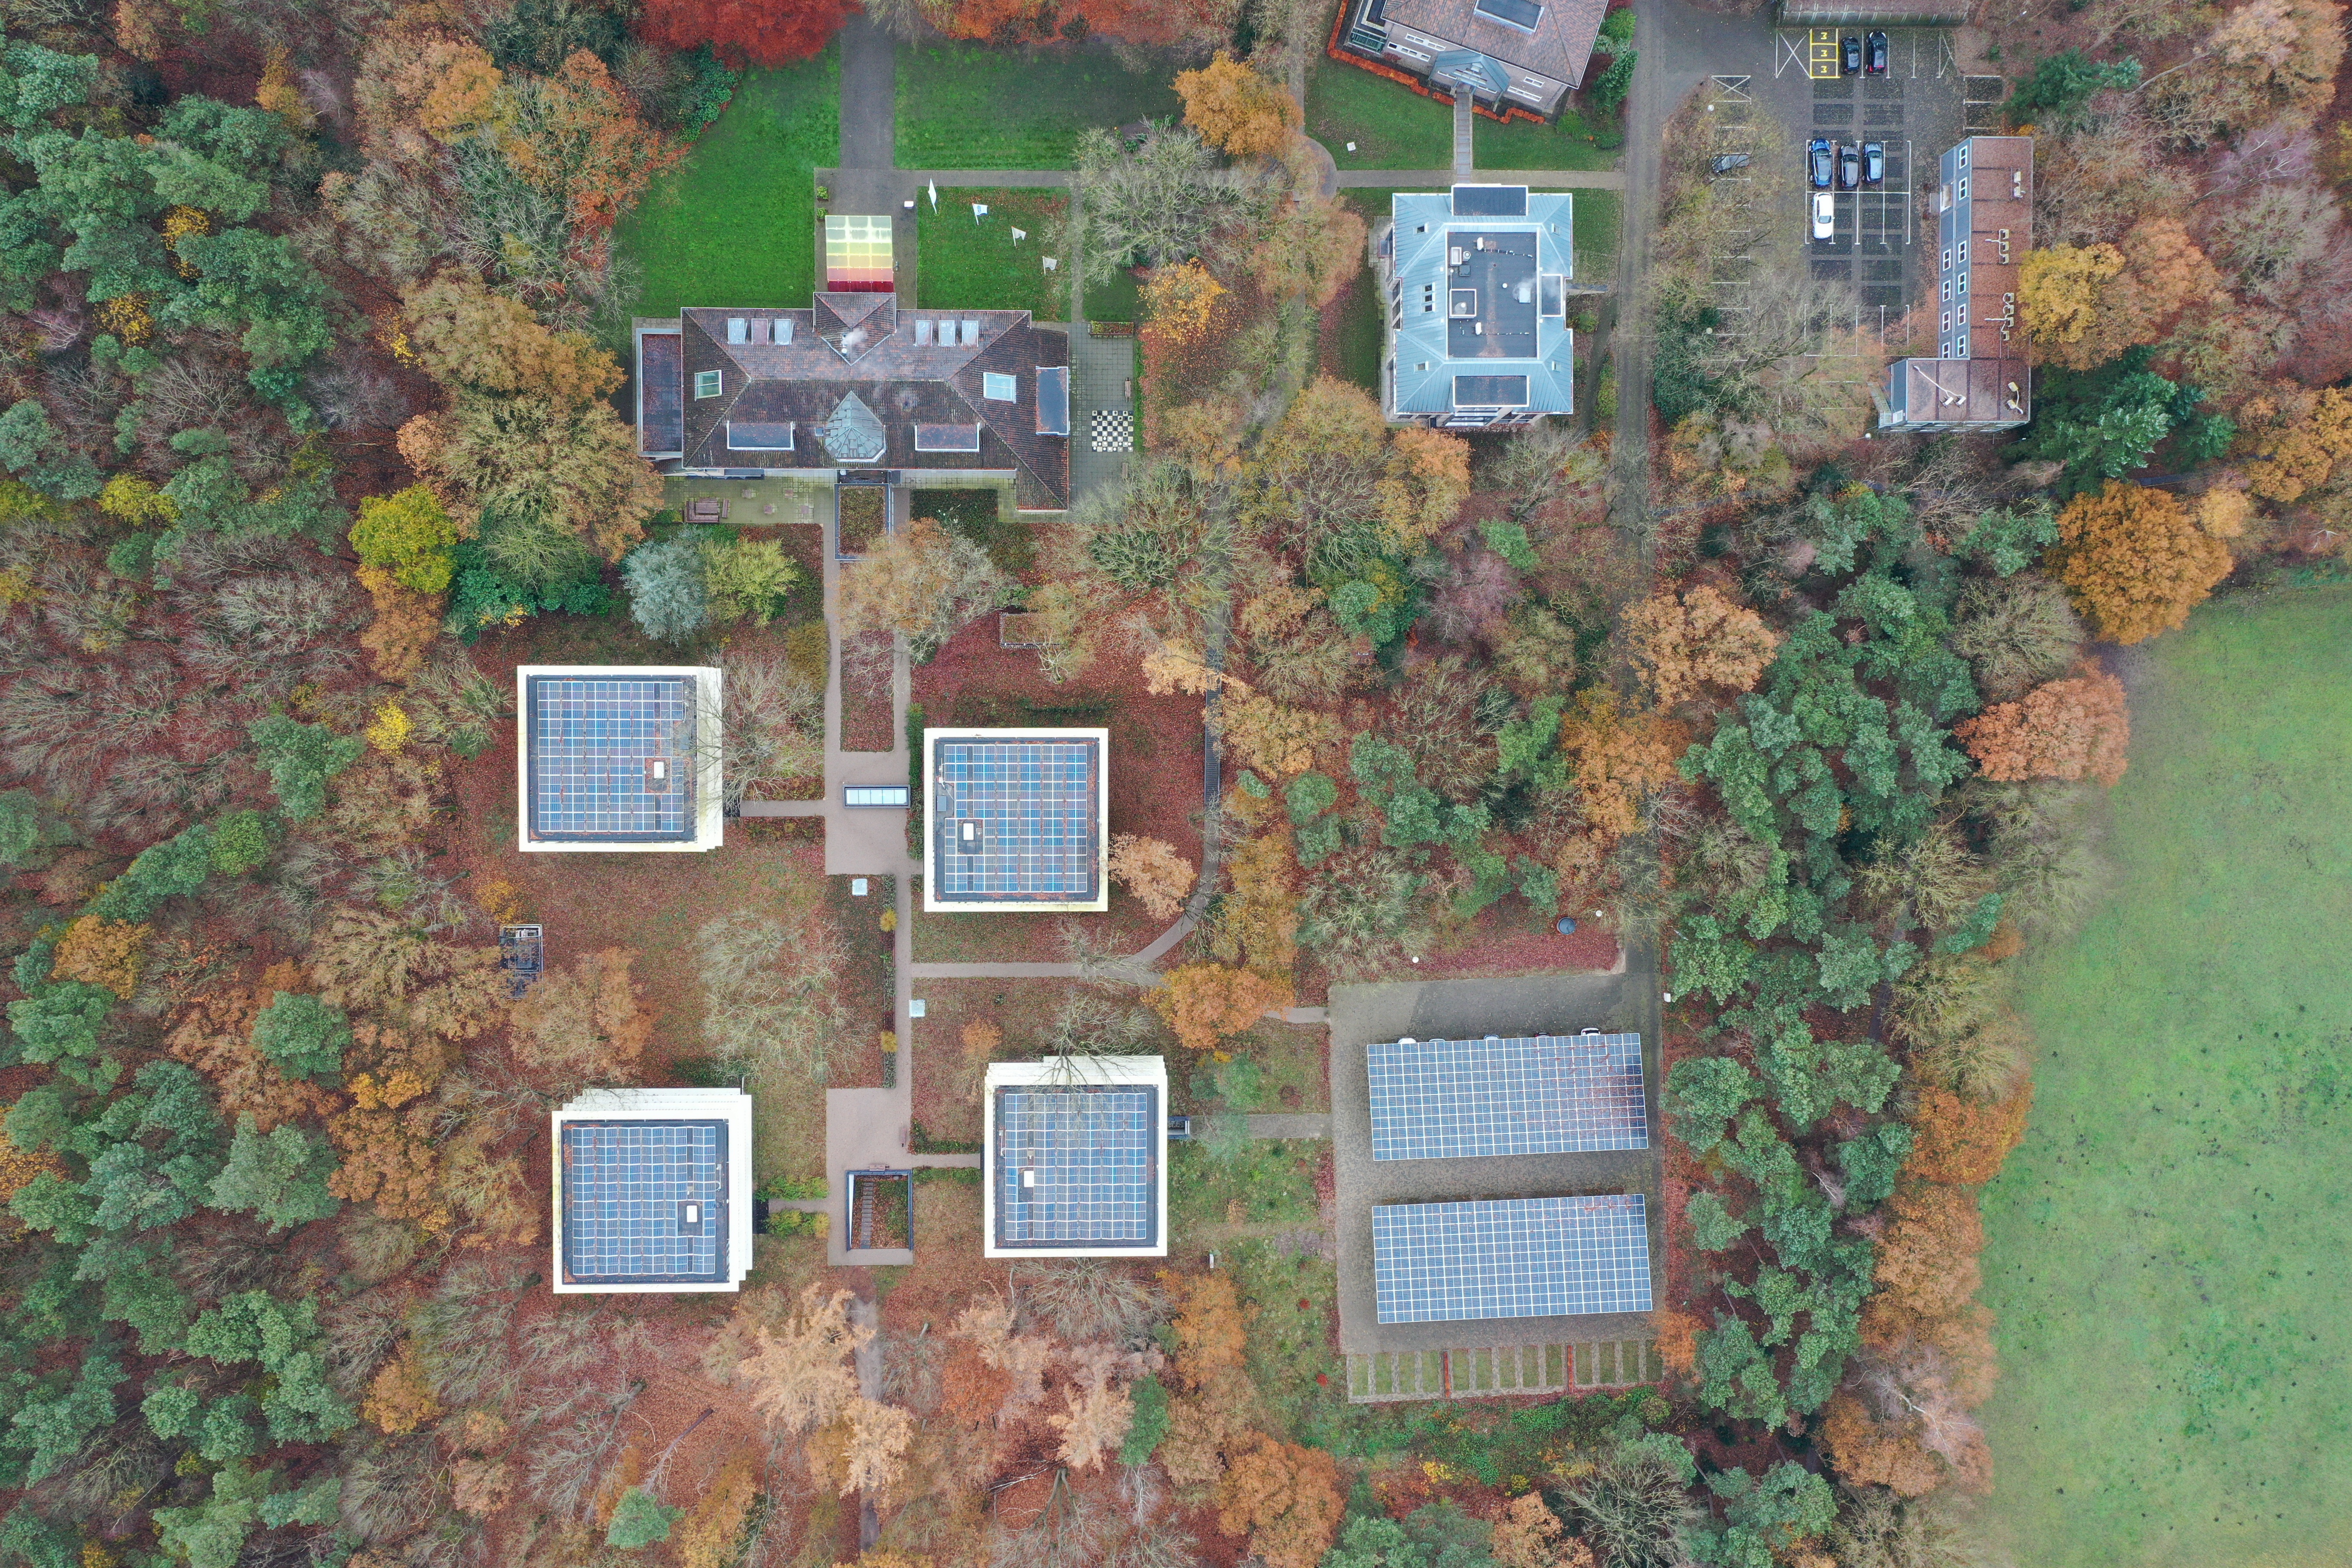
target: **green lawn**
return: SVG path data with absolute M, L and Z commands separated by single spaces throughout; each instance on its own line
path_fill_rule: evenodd
M 1573 192 L 1573 243 L 1575 275 L 1578 282 L 1591 283 L 1610 281 L 1615 277 L 1622 216 L 1622 197 L 1618 192 L 1580 189 Z
M 1066 272 L 1045 272 L 1042 258 L 1055 250 L 1067 251 L 1053 236 L 1066 208 L 1067 197 L 1055 189 L 941 188 L 935 211 L 926 193 L 918 195 L 919 303 L 926 309 L 1028 309 L 1038 321 L 1066 321 Z M 973 215 L 975 203 L 990 208 L 984 217 Z M 1015 227 L 1026 237 L 1013 238 Z
M 2224 1563 L 2290 1568 L 2352 1561 L 2344 1500 L 2352 1479 L 2352 1172 L 2343 1154 L 2352 1132 L 2352 988 L 2340 950 L 2352 909 L 2352 591 L 2335 588 L 2210 607 L 2152 646 L 2133 699 L 2132 769 L 2112 795 L 2116 884 L 2080 935 L 2031 969 L 2022 997 L 2042 1041 L 2029 1136 L 1986 1195 L 1986 1301 L 1998 1315 L 2000 1389 L 1985 1412 L 1998 1468 L 1990 1519 L 2034 1568 L 2179 1568 Z
M 1078 134 L 1087 127 L 1110 127 L 1141 119 L 1181 118 L 1181 107 L 1171 86 L 1171 72 L 1130 73 L 1108 52 L 1091 48 L 1028 53 L 974 45 L 943 44 L 921 47 L 902 46 L 898 51 L 896 163 L 902 169 L 1057 169 L 1070 166 Z
M 1442 169 L 1452 165 L 1453 125 L 1451 107 L 1423 96 L 1402 85 L 1351 66 L 1319 58 L 1311 66 L 1306 108 L 1307 132 L 1325 145 L 1340 169 Z
M 687 162 L 658 179 L 617 236 L 621 255 L 642 268 L 643 279 L 635 315 L 667 316 L 688 305 L 805 306 L 815 284 L 816 249 L 813 171 L 839 159 L 837 48 L 808 61 L 779 70 L 748 72 L 730 107 L 694 145 Z
M 1516 120 L 1505 124 L 1479 117 L 1474 126 L 1474 158 L 1476 168 L 1500 170 L 1604 170 L 1617 167 L 1622 154 L 1617 151 L 1604 151 L 1592 141 L 1595 132 L 1570 104 L 1553 124 L 1538 124 Z M 1622 135 L 1611 125 L 1612 133 Z

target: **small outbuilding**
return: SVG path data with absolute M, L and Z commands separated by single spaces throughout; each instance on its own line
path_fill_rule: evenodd
M 628 1088 L 587 1090 L 552 1114 L 554 1289 L 558 1294 L 737 1290 L 752 1263 L 751 1099 L 733 1089 Z

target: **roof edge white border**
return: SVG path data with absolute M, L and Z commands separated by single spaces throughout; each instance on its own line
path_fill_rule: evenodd
M 1164 1056 L 1117 1056 L 1043 1059 L 1034 1062 L 997 1062 L 987 1067 L 983 1082 L 982 1194 L 982 1257 L 987 1258 L 1164 1258 L 1169 1256 L 1168 1197 L 1170 1174 L 1167 1133 L 1169 1080 Z M 1153 1247 L 1001 1247 L 995 1243 L 997 1140 L 994 1120 L 997 1088 L 1066 1081 L 1087 1086 L 1147 1082 L 1160 1089 L 1156 1131 L 1159 1142 L 1155 1190 L 1157 1245 Z
M 623 665 L 519 665 L 516 669 L 517 724 L 518 847 L 525 853 L 699 853 L 723 846 L 724 811 L 722 671 L 713 667 Z M 695 679 L 697 694 L 696 745 L 697 762 L 695 835 L 686 840 L 609 842 L 570 840 L 533 841 L 530 779 L 530 720 L 529 681 L 533 677 L 579 677 L 614 679 L 646 677 L 686 677 Z
M 752 1099 L 746 1091 L 726 1089 L 624 1087 L 586 1090 L 551 1114 L 551 1289 L 558 1294 L 733 1292 L 739 1290 L 753 1262 Z M 567 1284 L 564 1267 L 562 1131 L 567 1121 L 612 1120 L 724 1120 L 728 1129 L 728 1278 L 726 1281 Z
M 925 729 L 922 770 L 923 910 L 927 912 L 1028 913 L 1107 912 L 1109 900 L 1108 792 L 1110 744 L 1108 728 L 1001 728 L 943 726 Z M 931 826 L 935 820 L 936 745 L 938 741 L 976 739 L 1094 739 L 1099 747 L 1096 784 L 1097 822 L 1094 848 L 1098 895 L 1091 900 L 1054 902 L 1003 900 L 953 900 L 940 898 L 933 863 L 938 851 Z

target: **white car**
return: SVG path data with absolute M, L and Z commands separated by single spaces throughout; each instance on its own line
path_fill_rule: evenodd
M 1814 239 L 1829 239 L 1834 236 L 1834 214 L 1832 195 L 1827 192 L 1813 193 L 1811 214 L 1811 233 Z

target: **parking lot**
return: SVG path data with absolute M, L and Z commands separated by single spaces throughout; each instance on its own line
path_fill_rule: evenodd
M 1765 35 L 1725 30 L 1724 41 L 1750 51 L 1761 41 L 1769 55 L 1743 73 L 1712 50 L 1708 100 L 1734 119 L 1769 113 L 1784 124 L 1792 150 L 1786 169 L 1752 168 L 1740 173 L 1756 179 L 1782 180 L 1801 195 L 1810 235 L 1811 193 L 1805 149 L 1817 137 L 1839 146 L 1877 142 L 1885 149 L 1882 182 L 1856 190 L 1832 189 L 1832 234 L 1806 243 L 1807 259 L 1818 277 L 1853 280 L 1860 304 L 1856 326 L 1874 327 L 1900 347 L 1909 307 L 1935 278 L 1930 198 L 1936 158 L 1973 123 L 1997 127 L 2000 79 L 1963 76 L 1945 28 L 1888 28 L 1888 68 L 1885 75 L 1843 74 L 1839 54 L 1846 32 L 1863 37 L 1871 28 L 1777 28 Z

